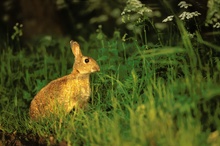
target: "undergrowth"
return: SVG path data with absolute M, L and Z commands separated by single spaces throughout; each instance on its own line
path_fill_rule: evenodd
M 149 46 L 142 43 L 133 38 L 123 38 L 118 31 L 115 31 L 113 39 L 109 39 L 102 33 L 101 28 L 87 41 L 81 38 L 80 42 L 83 53 L 96 59 L 101 69 L 101 72 L 91 75 L 91 84 L 92 94 L 89 103 L 89 109 L 85 111 L 81 110 L 75 112 L 74 110 L 66 116 L 62 115 L 58 118 L 50 117 L 37 122 L 29 120 L 28 109 L 31 101 L 37 92 L 48 83 L 57 78 L 65 75 L 71 72 L 74 59 L 69 44 L 69 39 L 64 39 L 42 38 L 36 45 L 18 49 L 9 45 L 5 45 L 5 48 L 1 48 L 0 61 L 1 72 L 0 73 L 0 93 L 1 99 L 0 106 L 0 130 L 3 134 L 10 133 L 18 133 L 26 135 L 35 135 L 45 137 L 46 143 L 66 141 L 68 145 L 116 145 L 120 146 L 147 145 L 191 146 L 202 145 L 220 145 L 220 140 L 219 136 L 220 124 L 220 60 L 218 54 L 219 47 L 204 41 L 197 31 L 197 40 L 193 40 L 187 35 L 187 31 L 182 22 L 177 21 L 177 25 L 182 40 L 180 45 L 176 46 L 156 45 Z M 199 52 L 207 46 L 211 48 L 207 53 L 215 52 L 205 60 L 203 60 L 204 55 Z M 177 38 L 170 38 L 171 41 Z
M 10 45 L 1 52 L 1 106 L 0 129 L 5 133 L 13 133 L 34 134 L 46 137 L 54 137 L 56 141 L 60 141 L 64 140 L 70 145 L 208 145 L 211 143 L 219 143 L 219 139 L 209 142 L 208 138 L 211 133 L 219 130 L 220 126 L 219 114 L 219 98 L 220 94 L 219 90 L 220 66 L 219 58 L 212 58 L 204 65 L 198 65 L 200 59 L 189 42 L 185 43 L 189 50 L 182 46 L 172 47 L 164 46 L 160 48 L 155 48 L 147 49 L 134 41 L 126 42 L 113 39 L 107 41 L 103 40 L 102 45 L 98 42 L 93 43 L 93 48 L 88 47 L 91 45 L 81 44 L 82 48 L 88 50 L 88 54 L 97 60 L 101 68 L 101 72 L 93 75 L 91 80 L 92 86 L 92 94 L 90 102 L 90 107 L 88 111 L 80 111 L 76 113 L 72 112 L 66 116 L 62 116 L 58 119 L 53 120 L 49 119 L 39 122 L 30 121 L 28 114 L 29 103 L 37 92 L 50 81 L 71 72 L 73 57 L 66 39 L 55 45 L 52 39 L 48 46 L 40 45 L 31 49 L 27 52 L 25 48 L 14 52 Z

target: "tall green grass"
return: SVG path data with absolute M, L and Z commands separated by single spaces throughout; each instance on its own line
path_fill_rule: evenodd
M 0 118 L 0 130 L 6 133 L 11 133 L 34 134 L 46 137 L 47 142 L 50 143 L 50 136 L 59 142 L 64 140 L 70 145 L 116 145 L 120 146 L 147 145 L 160 145 L 179 146 L 211 145 L 220 144 L 220 140 L 218 135 L 213 141 L 207 140 L 211 133 L 220 130 L 220 108 L 219 104 L 220 90 L 220 63 L 219 58 L 211 58 L 204 64 L 200 63 L 201 59 L 195 50 L 200 48 L 195 48 L 186 34 L 184 27 L 180 23 L 178 24 L 183 40 L 183 45 L 174 47 L 164 46 L 160 48 L 153 48 L 149 49 L 144 46 L 139 45 L 137 41 L 122 41 L 117 38 L 107 40 L 102 37 L 98 36 L 99 41 L 91 41 L 82 43 L 81 46 L 84 53 L 96 59 L 102 72 L 92 75 L 91 80 L 92 95 L 88 110 L 84 111 L 72 112 L 66 116 L 61 115 L 57 118 L 45 119 L 38 122 L 30 121 L 28 114 L 28 110 L 30 102 L 36 93 L 51 80 L 55 79 L 71 72 L 73 60 L 73 56 L 67 39 L 61 40 L 46 39 L 42 41 L 36 46 L 15 51 L 15 48 L 9 46 L 1 50 L 0 61 L 1 72 L 0 73 L 0 93 L 1 97 Z M 215 65 L 211 64 L 213 60 Z

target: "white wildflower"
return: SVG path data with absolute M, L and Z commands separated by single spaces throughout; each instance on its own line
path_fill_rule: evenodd
M 213 27 L 214 28 L 220 28 L 220 22 L 218 22 L 214 24 Z
M 182 19 L 180 20 L 184 20 L 187 14 L 188 13 L 190 12 L 183 12 L 183 13 L 178 16 Z
M 193 13 L 193 16 L 198 16 L 202 14 L 197 11 L 196 11 L 191 13 Z
M 138 0 L 128 0 L 127 2 L 127 6 L 126 6 L 121 14 L 122 15 L 126 15 L 126 13 L 136 12 L 137 13 L 141 15 L 144 15 L 144 13 L 148 13 L 153 11 L 151 9 L 147 7 Z
M 146 7 L 141 8 L 138 12 L 138 13 L 142 15 L 146 12 L 149 13 L 147 12 L 152 12 L 152 10 Z
M 165 22 L 172 21 L 174 17 L 175 16 L 171 15 L 169 16 L 162 21 L 163 22 Z
M 196 33 L 188 33 L 188 35 L 190 38 L 194 38 L 195 34 Z
M 121 15 L 125 15 L 125 14 L 124 10 L 121 14 Z
M 192 6 L 192 4 L 188 4 L 184 1 L 182 1 L 177 5 L 181 8 L 185 8 L 186 9 L 190 6 Z
M 183 13 L 179 15 L 179 17 L 181 20 L 190 19 L 194 17 L 194 16 L 198 16 L 202 14 L 196 11 L 194 12 L 183 12 Z

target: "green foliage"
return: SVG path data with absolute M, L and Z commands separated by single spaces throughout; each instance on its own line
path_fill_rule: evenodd
M 220 2 L 217 0 L 208 0 L 207 7 L 208 5 L 208 10 L 207 14 L 206 21 L 207 24 L 211 24 L 214 28 L 220 28 L 220 22 L 219 24 L 220 18 Z
M 215 101 L 220 96 L 219 87 L 219 67 L 213 70 L 212 66 L 203 66 L 197 69 L 192 67 L 198 65 L 196 61 L 192 66 L 186 59 L 191 58 L 198 59 L 196 52 L 190 54 L 193 48 L 190 39 L 185 42 L 183 46 L 154 48 L 148 49 L 134 41 L 120 41 L 121 35 L 117 32 L 114 38 L 107 40 L 101 30 L 94 34 L 99 41 L 90 41 L 80 46 L 89 52 L 97 52 L 90 54 L 96 56 L 101 68 L 101 72 L 92 76 L 92 89 L 93 93 L 91 99 L 89 111 L 83 111 L 73 112 L 66 116 L 60 115 L 59 119 L 52 117 L 38 122 L 30 121 L 27 114 L 30 101 L 36 93 L 48 82 L 56 78 L 66 74 L 71 70 L 73 59 L 69 46 L 65 45 L 67 40 L 55 40 L 52 38 L 42 38 L 41 43 L 30 50 L 29 54 L 23 49 L 15 53 L 11 47 L 5 48 L 1 54 L 1 108 L 0 127 L 2 131 L 11 133 L 15 131 L 26 134 L 31 133 L 46 137 L 47 143 L 51 142 L 51 136 L 58 142 L 64 140 L 70 145 L 202 145 L 206 145 L 218 143 L 220 141 L 210 142 L 206 142 L 211 132 L 209 128 L 214 124 L 215 130 L 219 129 L 219 106 L 210 106 L 211 99 Z M 184 35 L 185 31 L 183 25 L 179 24 L 180 30 Z M 216 60 L 216 65 L 220 66 L 219 61 Z M 202 70 L 202 67 L 206 67 L 206 71 Z M 92 49 L 88 46 L 97 46 Z M 205 113 L 208 117 L 203 117 Z M 210 119 L 208 122 L 204 119 Z
M 220 93 L 219 89 L 220 85 L 220 58 L 215 54 L 219 53 L 219 46 L 212 44 L 202 38 L 201 34 L 197 30 L 196 39 L 191 39 L 183 22 L 177 19 L 176 23 L 178 30 L 181 44 L 174 46 L 156 45 L 146 44 L 134 37 L 126 35 L 121 35 L 119 31 L 115 31 L 111 39 L 103 33 L 101 24 L 98 28 L 96 33 L 92 33 L 89 40 L 79 37 L 79 40 L 83 53 L 95 58 L 100 66 L 102 72 L 92 75 L 91 82 L 92 93 L 88 110 L 84 110 L 73 111 L 66 116 L 62 114 L 58 117 L 48 117 L 37 122 L 29 120 L 28 111 L 30 102 L 38 91 L 50 81 L 70 73 L 72 69 L 73 57 L 69 44 L 69 38 L 60 39 L 56 39 L 49 36 L 42 37 L 36 45 L 31 45 L 27 48 L 22 47 L 17 51 L 9 45 L 1 50 L 0 59 L 0 102 L 0 130 L 4 133 L 14 133 L 31 134 L 45 137 L 47 144 L 52 143 L 52 138 L 56 142 L 66 141 L 70 145 L 114 145 L 118 146 L 149 145 L 169 145 L 174 146 L 178 145 L 182 146 L 189 145 L 219 145 L 220 116 L 219 101 Z M 208 45 L 209 49 L 205 54 L 212 54 L 203 60 L 204 55 L 198 51 L 205 50 Z M 173 42 L 175 38 L 167 38 Z M 142 4 L 140 8 L 145 8 Z

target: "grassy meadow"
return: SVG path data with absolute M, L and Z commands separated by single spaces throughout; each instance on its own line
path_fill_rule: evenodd
M 58 39 L 50 37 L 43 37 L 35 45 L 23 46 L 20 47 L 19 42 L 15 45 L 6 42 L 0 52 L 0 136 L 1 134 L 0 145 L 3 144 L 13 145 L 18 140 L 25 145 L 35 144 L 44 145 L 64 143 L 67 145 L 110 146 L 214 146 L 220 145 L 220 59 L 218 55 L 220 47 L 212 44 L 203 40 L 199 33 L 196 34 L 196 39 L 191 39 L 182 23 L 178 23 L 178 29 L 180 33 L 180 43 L 177 45 L 149 45 L 143 41 L 148 39 L 139 40 L 134 37 L 123 39 L 119 32 L 115 31 L 113 38 L 106 38 L 101 31 L 93 34 L 90 40 L 78 40 L 85 55 L 93 57 L 99 64 L 101 71 L 91 75 L 91 84 L 92 94 L 89 103 L 89 108 L 86 110 L 73 111 L 66 116 L 62 115 L 58 118 L 48 118 L 37 122 L 29 120 L 28 109 L 31 101 L 38 91 L 48 83 L 53 80 L 71 72 L 74 58 L 69 45 L 70 38 L 66 38 Z M 18 137 L 13 141 L 7 141 L 9 134 Z M 176 38 L 170 38 L 169 42 L 175 41 Z

